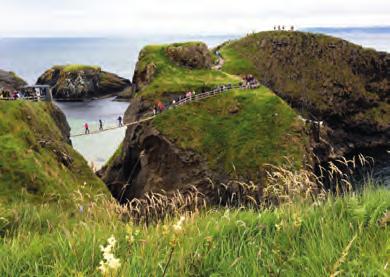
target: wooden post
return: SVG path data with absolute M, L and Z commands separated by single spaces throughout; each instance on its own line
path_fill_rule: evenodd
M 45 101 L 52 102 L 53 98 L 52 95 L 52 91 L 51 87 L 47 88 L 46 87 L 47 92 L 46 90 Z

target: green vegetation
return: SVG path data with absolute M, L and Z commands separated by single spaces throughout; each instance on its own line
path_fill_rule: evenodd
M 56 66 L 52 67 L 55 69 L 59 69 L 64 71 L 65 72 L 74 72 L 82 70 L 90 70 L 101 71 L 101 67 L 99 66 L 95 66 L 76 64 L 68 64 L 70 65 L 60 66 Z
M 106 192 L 104 185 L 92 172 L 83 158 L 66 143 L 53 118 L 55 111 L 55 107 L 47 103 L 36 103 L 24 101 L 15 101 L 11 102 L 0 102 L 0 204 L 11 201 L 33 201 L 49 203 L 54 200 L 69 201 L 69 195 L 78 189 L 82 189 L 86 192 L 93 194 Z M 71 158 L 72 162 L 66 167 L 61 159 Z M 84 182 L 88 185 L 83 186 Z
M 320 113 L 333 113 L 343 116 L 348 109 L 349 114 L 356 113 L 356 118 L 384 126 L 390 122 L 390 105 L 384 100 L 380 103 L 381 107 L 378 112 L 374 104 L 372 109 L 366 107 L 363 111 L 360 104 L 354 105 L 364 99 L 369 103 L 378 101 L 378 95 L 367 89 L 367 80 L 378 79 L 374 86 L 381 88 L 386 82 L 378 70 L 381 59 L 378 53 L 370 49 L 365 49 L 359 46 L 331 36 L 298 32 L 263 32 L 249 35 L 241 39 L 224 44 L 220 50 L 225 60 L 223 70 L 231 74 L 238 74 L 251 73 L 263 82 L 269 84 L 274 91 L 279 91 L 297 102 L 302 102 L 312 105 Z M 368 77 L 368 75 L 377 77 Z
M 221 49 L 221 53 L 224 59 L 224 63 L 223 70 L 232 74 L 240 75 L 253 74 L 256 70 L 254 66 L 250 61 L 245 59 L 236 51 L 232 48 L 230 48 L 227 46 Z
M 385 213 L 390 207 L 390 191 L 385 189 L 369 189 L 360 194 L 352 194 L 345 197 L 331 197 L 323 202 L 291 204 L 260 212 L 252 210 L 231 210 L 227 209 L 196 213 L 185 218 L 181 225 L 176 223 L 178 219 L 168 219 L 162 224 L 143 226 L 136 226 L 121 220 L 123 216 L 115 212 L 115 204 L 96 197 L 89 197 L 84 194 L 75 195 L 74 206 L 66 207 L 67 213 L 59 203 L 57 211 L 47 209 L 45 205 L 1 206 L 0 231 L 0 276 L 101 276 L 97 268 L 103 256 L 98 245 L 106 245 L 106 240 L 113 234 L 118 242 L 112 252 L 121 264 L 116 273 L 107 276 L 161 276 L 172 250 L 172 259 L 167 268 L 167 276 L 326 276 L 335 275 L 356 276 L 360 275 L 375 276 L 389 276 L 389 266 L 390 248 L 389 242 L 390 230 L 383 219 Z M 90 201 L 81 211 L 78 202 L 85 197 Z
M 194 150 L 204 155 L 212 168 L 221 169 L 229 173 L 237 173 L 241 176 L 247 176 L 253 181 L 265 163 L 279 165 L 286 161 L 285 157 L 294 162 L 296 166 L 302 166 L 307 140 L 304 130 L 303 122 L 298 119 L 295 112 L 283 101 L 268 89 L 264 87 L 256 90 L 233 91 L 211 99 L 194 103 L 166 112 L 155 119 L 154 124 L 162 133 L 174 141 L 181 148 Z
M 226 84 L 230 83 L 235 84 L 241 80 L 238 77 L 219 71 L 207 69 L 199 69 L 195 70 L 188 68 L 179 66 L 170 61 L 166 54 L 166 48 L 170 45 L 155 45 L 145 47 L 142 51 L 137 65 L 137 69 L 142 70 L 149 64 L 153 63 L 157 67 L 157 72 L 155 77 L 151 83 L 140 91 L 138 95 L 153 99 L 168 94 L 182 94 L 187 91 L 192 90 L 200 91 L 203 89 L 209 89 L 214 88 L 222 84 Z

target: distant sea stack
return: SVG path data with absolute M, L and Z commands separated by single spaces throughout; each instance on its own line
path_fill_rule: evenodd
M 104 71 L 99 67 L 94 66 L 76 65 L 63 65 L 61 66 L 55 66 L 48 70 L 39 77 L 37 84 L 44 85 L 49 85 L 52 87 L 53 97 L 58 100 L 78 100 L 96 98 L 112 95 L 116 95 L 131 86 L 131 82 L 127 79 L 121 77 L 115 74 Z
M 19 89 L 27 84 L 24 80 L 17 76 L 14 72 L 10 72 L 6 71 L 0 69 L 0 88 L 11 91 Z

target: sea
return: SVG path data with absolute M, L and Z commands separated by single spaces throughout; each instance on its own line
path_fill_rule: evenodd
M 46 70 L 54 65 L 73 64 L 99 65 L 105 70 L 127 78 L 131 80 L 140 50 L 146 45 L 187 41 L 203 41 L 210 47 L 214 47 L 228 40 L 234 40 L 246 34 L 238 34 L 236 35 L 217 35 L 213 36 L 191 35 L 142 36 L 91 38 L 0 38 L 0 68 L 4 70 L 13 71 L 24 79 L 30 84 L 34 84 L 39 76 Z M 77 134 L 83 131 L 84 122 L 88 122 L 92 129 L 97 128 L 99 119 L 103 120 L 105 127 L 115 126 L 117 117 L 122 116 L 131 103 L 113 101 L 113 97 L 107 99 L 70 103 L 56 103 L 65 113 L 72 130 L 72 134 Z M 74 148 L 79 152 L 92 164 L 97 168 L 103 166 L 113 154 L 123 140 L 125 133 L 124 128 L 92 136 L 72 138 Z M 305 31 L 328 34 L 343 38 L 357 44 L 380 51 L 390 52 L 390 28 L 335 29 L 319 28 L 306 29 Z M 375 174 L 382 178 L 390 185 L 390 153 Z

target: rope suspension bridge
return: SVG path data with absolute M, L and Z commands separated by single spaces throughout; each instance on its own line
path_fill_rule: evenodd
M 196 102 L 210 98 L 225 93 L 229 91 L 238 89 L 241 90 L 251 90 L 259 88 L 261 85 L 257 82 L 253 82 L 243 85 L 226 85 L 222 86 L 210 91 L 198 94 L 185 97 L 179 100 L 175 103 L 168 107 L 167 109 L 182 106 L 188 104 L 192 102 Z M 159 115 L 153 115 L 146 118 L 136 121 L 128 123 L 121 124 L 115 127 L 104 128 L 103 130 L 92 131 L 71 135 L 71 138 L 81 137 L 99 134 L 114 130 L 132 126 L 140 124 L 146 122 L 150 121 Z

